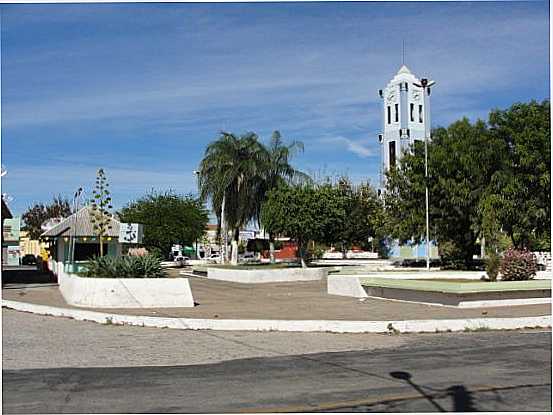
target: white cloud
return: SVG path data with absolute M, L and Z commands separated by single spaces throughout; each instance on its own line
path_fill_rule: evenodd
M 345 147 L 346 150 L 357 155 L 358 156 L 364 158 L 370 157 L 375 155 L 373 150 L 369 146 L 370 141 L 366 139 L 360 140 L 354 140 L 341 136 L 332 137 L 320 139 L 318 143 L 325 144 L 329 144 L 341 147 Z

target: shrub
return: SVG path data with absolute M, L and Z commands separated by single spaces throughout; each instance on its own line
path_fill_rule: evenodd
M 537 270 L 537 261 L 535 255 L 531 252 L 524 250 L 508 249 L 502 258 L 499 270 L 504 281 L 516 281 L 532 279 L 535 275 Z
M 488 256 L 485 261 L 485 267 L 488 278 L 492 282 L 497 280 L 497 276 L 499 272 L 500 262 L 501 264 L 501 259 L 499 255 L 495 252 L 491 252 Z
M 143 256 L 124 256 L 116 257 L 106 256 L 93 258 L 86 264 L 86 270 L 83 275 L 84 277 L 97 278 L 162 278 L 167 276 L 165 271 L 161 266 L 161 261 L 157 256 L 151 255 L 145 255 Z

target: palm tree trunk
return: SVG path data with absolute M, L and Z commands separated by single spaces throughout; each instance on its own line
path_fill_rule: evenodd
M 220 260 L 221 264 L 224 264 L 226 260 L 227 254 L 227 234 L 225 218 L 225 194 L 223 194 L 222 204 L 221 209 L 221 245 Z
M 231 260 L 231 265 L 238 265 L 238 246 L 239 234 L 239 230 L 237 227 L 234 232 L 234 236 L 232 241 Z

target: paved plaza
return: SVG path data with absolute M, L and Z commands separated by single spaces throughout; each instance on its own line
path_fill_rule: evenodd
M 173 317 L 220 319 L 263 319 L 286 320 L 338 320 L 365 321 L 447 319 L 455 319 L 489 317 L 522 317 L 551 315 L 551 304 L 464 309 L 373 299 L 359 300 L 355 298 L 330 295 L 326 294 L 326 280 L 302 282 L 282 283 L 246 284 L 212 280 L 200 277 L 189 278 L 196 307 L 190 308 L 130 309 L 108 309 L 115 314 Z M 2 293 L 4 299 L 58 307 L 75 308 L 66 304 L 55 283 L 35 283 L 25 284 L 20 277 L 19 282 L 5 283 Z M 169 271 L 173 277 L 179 277 L 179 270 L 175 269 Z M 89 310 L 102 311 L 107 310 L 89 308 Z

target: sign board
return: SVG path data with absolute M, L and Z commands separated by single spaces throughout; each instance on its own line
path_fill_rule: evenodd
M 19 265 L 20 257 L 20 246 L 18 245 L 16 246 L 7 246 L 7 265 L 14 266 L 15 266 Z
M 120 223 L 119 239 L 119 243 L 128 243 L 137 244 L 142 243 L 143 237 L 143 225 L 135 223 Z
M 250 239 L 255 239 L 255 233 L 256 232 L 247 230 L 245 231 L 240 231 L 239 234 L 239 240 L 244 241 L 246 241 Z

